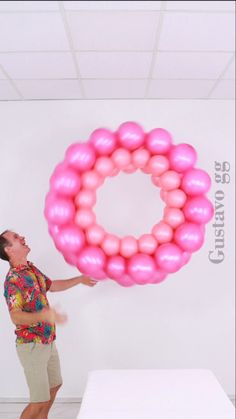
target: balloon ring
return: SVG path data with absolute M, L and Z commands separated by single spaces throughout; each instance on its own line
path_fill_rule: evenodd
M 95 129 L 87 142 L 71 144 L 66 151 L 64 161 L 57 165 L 50 179 L 50 189 L 45 202 L 45 215 L 50 233 L 57 249 L 62 253 L 66 262 L 75 266 L 84 274 L 99 280 L 111 278 L 124 287 L 139 284 L 159 283 L 165 279 L 168 274 L 176 272 L 190 260 L 192 253 L 200 249 L 204 241 L 204 226 L 213 216 L 213 205 L 206 196 L 211 186 L 210 176 L 203 170 L 195 167 L 197 156 L 196 150 L 190 145 L 185 143 L 174 145 L 170 132 L 161 128 L 155 128 L 146 134 L 138 123 L 132 122 L 121 123 L 116 133 L 104 128 Z M 153 226 L 152 231 L 136 239 L 134 236 L 118 237 L 105 231 L 103 227 L 96 223 L 96 215 L 93 210 L 96 200 L 96 191 L 107 177 L 116 176 L 121 170 L 131 174 L 138 169 L 149 174 L 154 185 L 160 188 L 160 195 L 165 204 L 163 219 Z

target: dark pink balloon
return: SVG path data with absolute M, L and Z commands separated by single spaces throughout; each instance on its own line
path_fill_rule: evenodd
M 73 219 L 75 214 L 75 208 L 72 202 L 73 201 L 58 198 L 51 201 L 49 200 L 46 204 L 45 211 L 45 215 L 49 223 L 56 224 L 60 226 L 70 223 Z
M 188 200 L 185 205 L 183 209 L 183 210 L 186 220 L 197 223 L 198 224 L 204 224 L 210 221 L 213 216 L 214 212 L 214 209 L 212 204 L 206 197 L 202 196 L 197 196 Z
M 62 169 L 60 170 L 56 170 L 53 174 L 50 180 L 50 184 L 52 189 L 52 191 L 54 191 L 58 194 L 66 196 L 71 197 L 77 194 L 80 188 L 81 184 L 80 177 L 74 170 L 70 169 Z
M 106 262 L 106 258 L 104 253 L 100 248 L 93 246 L 86 246 L 80 253 L 77 260 L 77 266 L 79 270 L 83 273 L 92 277 L 96 278 L 104 272 L 104 270 Z
M 170 168 L 178 172 L 183 172 L 192 168 L 195 164 L 197 160 L 197 155 L 196 151 L 191 145 L 183 143 L 172 147 L 170 151 L 169 156 Z
M 116 280 L 116 282 L 120 285 L 124 287 L 130 287 L 135 285 L 135 282 L 131 279 L 129 275 L 125 274 L 124 275 Z
M 167 130 L 160 128 L 156 128 L 151 131 L 148 134 L 146 138 L 146 145 L 148 150 L 153 154 L 157 155 L 161 154 L 165 154 L 170 150 L 172 141 L 172 138 L 170 134 Z
M 115 149 L 116 147 L 116 137 L 114 133 L 107 129 L 103 128 L 98 128 L 100 129 L 96 129 L 91 135 L 90 138 L 90 142 L 93 146 L 95 150 L 98 155 L 108 155 L 112 153 Z
M 95 162 L 96 157 L 95 152 L 92 146 L 88 144 L 84 143 L 75 143 L 70 146 L 67 150 L 66 155 L 66 160 L 69 165 L 74 168 L 82 172 L 85 171 L 90 170 L 93 166 Z
M 174 239 L 178 246 L 184 250 L 184 251 L 191 252 L 197 251 L 203 244 L 204 238 L 204 232 L 202 228 L 197 224 L 186 222 L 179 226 L 176 230 L 174 235 Z
M 132 151 L 142 146 L 144 142 L 145 135 L 143 130 L 141 126 L 138 124 L 134 122 L 125 122 L 119 126 L 117 133 L 120 145 L 125 148 L 131 151 Z
M 135 283 L 140 284 L 144 284 L 149 282 L 153 278 L 155 271 L 156 268 L 154 259 L 150 256 L 139 253 L 131 257 L 128 263 L 127 269 L 129 274 Z
M 192 196 L 204 194 L 208 192 L 211 186 L 211 179 L 209 175 L 204 170 L 198 169 L 192 169 L 187 171 L 184 175 L 182 179 L 181 187 L 187 194 Z
M 85 238 L 84 234 L 82 230 L 75 226 L 68 226 L 62 228 L 55 238 L 55 243 L 58 249 L 64 253 L 62 254 L 78 253 L 83 247 L 85 243 Z
M 168 273 L 172 273 L 177 271 L 181 268 L 182 264 L 182 251 L 176 244 L 170 243 L 165 243 L 167 244 L 163 244 L 158 247 L 155 253 L 155 257 L 158 267 L 162 270 Z
M 119 256 L 113 256 L 107 259 L 106 271 L 108 276 L 109 277 L 113 279 L 118 279 L 122 277 L 125 273 L 126 263 L 123 257 Z

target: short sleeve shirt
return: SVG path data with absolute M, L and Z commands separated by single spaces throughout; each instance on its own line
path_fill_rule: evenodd
M 9 311 L 15 309 L 19 309 L 25 312 L 37 312 L 46 307 L 49 307 L 48 299 L 46 294 L 51 285 L 52 281 L 30 262 L 25 265 L 18 265 L 17 267 L 11 268 L 7 274 L 4 284 L 4 296 L 5 296 Z M 33 342 L 45 344 L 51 343 L 56 338 L 55 331 L 55 324 L 43 322 L 27 325 L 17 325 L 15 332 L 17 337 L 16 342 L 19 343 L 26 343 Z

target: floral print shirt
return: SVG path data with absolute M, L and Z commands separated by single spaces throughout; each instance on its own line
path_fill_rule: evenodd
M 5 296 L 9 311 L 16 309 L 20 309 L 26 312 L 36 312 L 41 310 L 49 305 L 46 294 L 51 285 L 52 281 L 30 262 L 27 262 L 27 265 L 19 265 L 11 268 L 7 274 L 4 284 L 4 296 Z M 33 342 L 45 344 L 49 344 L 56 338 L 55 331 L 55 325 L 46 322 L 37 323 L 28 325 L 17 325 L 15 332 L 17 337 L 16 342 L 19 343 L 26 343 Z

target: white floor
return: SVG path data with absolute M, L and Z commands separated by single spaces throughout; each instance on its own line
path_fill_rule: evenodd
M 49 415 L 49 419 L 76 419 L 78 413 L 80 408 L 80 403 L 63 403 L 57 402 L 59 403 L 55 403 L 51 410 Z M 27 404 L 19 403 L 1 403 L 0 406 L 0 419 L 19 419 L 21 413 L 26 405 Z

